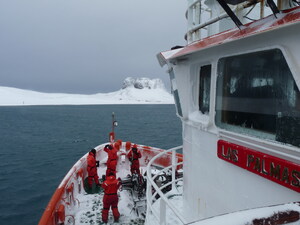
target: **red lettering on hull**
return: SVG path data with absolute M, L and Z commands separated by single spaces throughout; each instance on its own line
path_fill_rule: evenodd
M 219 140 L 217 153 L 219 158 L 240 167 L 277 183 L 293 190 L 300 193 L 300 165 L 277 157 L 253 150 L 249 148 L 231 143 L 223 140 Z

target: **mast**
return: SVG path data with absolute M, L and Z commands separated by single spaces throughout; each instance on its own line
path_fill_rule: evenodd
M 118 126 L 118 124 L 115 118 L 115 114 L 116 113 L 112 112 L 112 132 L 109 133 L 109 140 L 112 144 L 114 142 L 115 138 L 114 128 Z

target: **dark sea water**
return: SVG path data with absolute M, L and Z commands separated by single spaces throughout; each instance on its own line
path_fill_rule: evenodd
M 181 145 L 181 121 L 176 117 L 174 105 L 101 105 L 99 106 L 38 106 L 0 107 L 0 224 L 11 225 L 21 224 L 26 225 L 37 224 L 54 191 L 74 163 L 93 147 L 108 141 L 108 134 L 111 130 L 111 113 L 115 112 L 119 125 L 116 129 L 116 138 L 122 140 L 166 149 Z

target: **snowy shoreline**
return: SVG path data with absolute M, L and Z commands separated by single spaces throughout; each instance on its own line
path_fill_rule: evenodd
M 94 103 L 96 104 L 90 103 L 92 104 L 77 103 L 79 104 L 23 104 L 25 105 L 17 104 L 8 104 L 4 105 L 0 104 L 0 107 L 22 107 L 39 106 L 87 106 L 104 105 L 172 105 L 175 103 L 108 103 L 100 104 Z
M 124 81 L 122 89 L 114 92 L 93 94 L 89 95 L 77 94 L 49 93 L 43 93 L 39 92 L 8 87 L 0 87 L 0 106 L 22 106 L 45 105 L 102 105 L 125 104 L 174 104 L 174 100 L 172 95 L 168 93 L 159 79 L 151 80 L 146 78 L 138 79 L 128 78 Z

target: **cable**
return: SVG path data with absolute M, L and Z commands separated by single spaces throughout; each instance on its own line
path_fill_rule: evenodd
M 253 5 L 251 9 L 243 16 L 246 17 L 247 17 L 249 13 L 253 10 L 256 5 Z
M 254 8 L 256 5 L 253 5 L 251 8 L 243 17 L 251 21 L 256 21 L 256 20 L 249 17 L 248 16 Z
M 291 0 L 290 3 L 291 1 L 299 6 L 300 5 L 300 1 L 298 0 Z
M 243 17 L 245 18 L 252 21 L 257 21 L 254 19 L 250 18 L 246 16 Z

